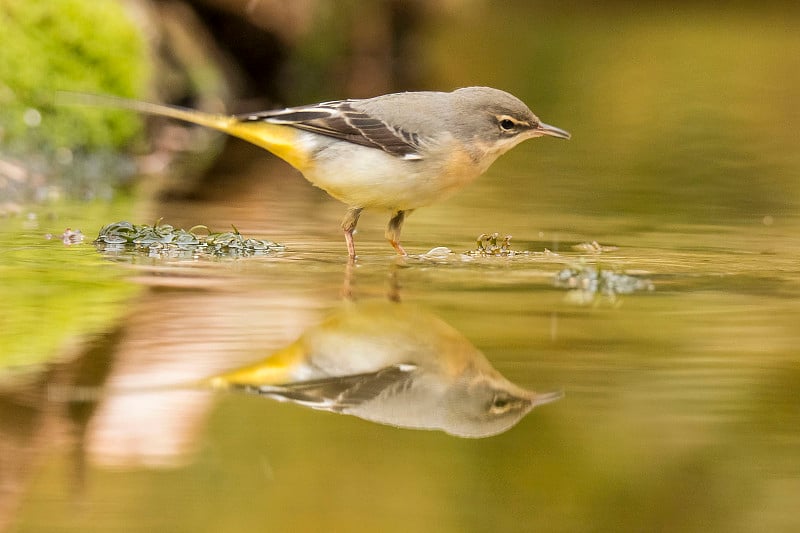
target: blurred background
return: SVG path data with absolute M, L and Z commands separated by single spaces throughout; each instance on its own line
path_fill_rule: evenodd
M 0 0 L 0 436 L 0 528 L 12 531 L 226 531 L 238 529 L 381 531 L 588 531 L 796 531 L 800 524 L 794 505 L 800 489 L 800 332 L 800 106 L 800 9 L 795 2 L 566 2 L 462 0 L 395 1 L 269 0 L 63 0 L 27 2 Z M 348 269 L 339 223 L 345 207 L 313 187 L 285 164 L 258 148 L 204 129 L 116 110 L 62 105 L 57 91 L 100 93 L 233 113 L 410 90 L 450 90 L 471 84 L 503 88 L 525 101 L 542 120 L 572 132 L 573 140 L 534 139 L 501 158 L 479 181 L 446 202 L 415 212 L 403 228 L 408 259 L 397 259 L 383 239 L 384 213 L 366 213 L 358 226 L 359 263 Z M 412 302 L 458 330 L 509 380 L 529 389 L 565 391 L 564 399 L 536 410 L 505 434 L 478 441 L 390 427 L 250 396 L 181 390 L 147 394 L 120 393 L 120 389 L 186 383 L 263 358 L 288 343 L 343 305 L 344 297 Z M 257 257 L 215 257 L 97 248 L 90 243 L 102 226 L 120 220 L 151 224 L 160 219 L 179 228 L 204 227 L 281 242 L 286 250 Z M 511 236 L 515 255 L 475 253 L 477 236 L 495 232 Z

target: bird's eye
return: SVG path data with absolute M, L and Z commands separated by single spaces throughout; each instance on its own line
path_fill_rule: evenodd
M 510 131 L 514 129 L 515 127 L 515 122 L 509 119 L 503 119 L 499 122 L 500 128 L 504 131 Z
M 507 411 L 512 407 L 512 403 L 510 399 L 507 395 L 503 394 L 496 394 L 493 399 L 490 407 L 490 411 L 497 414 L 503 413 Z

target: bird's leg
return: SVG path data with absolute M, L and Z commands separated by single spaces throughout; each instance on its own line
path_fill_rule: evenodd
M 399 210 L 389 221 L 385 234 L 386 238 L 395 249 L 399 255 L 408 255 L 400 244 L 400 235 L 405 216 L 412 211 Z
M 348 250 L 349 258 L 352 260 L 356 258 L 353 234 L 356 228 L 358 220 L 363 208 L 349 207 L 342 221 L 341 226 L 344 232 L 346 242 Z
M 353 291 L 354 277 L 355 261 L 353 258 L 349 258 L 348 262 L 346 264 L 345 269 L 343 286 L 342 291 L 342 297 L 346 300 L 354 300 Z
M 393 262 L 390 266 L 389 284 L 389 288 L 387 293 L 387 297 L 389 301 L 396 302 L 401 302 L 400 293 L 400 284 L 398 276 L 398 262 Z

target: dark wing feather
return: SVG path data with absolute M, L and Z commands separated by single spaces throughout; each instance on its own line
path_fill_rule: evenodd
M 246 385 L 237 387 L 247 392 L 263 395 L 282 401 L 288 401 L 317 409 L 340 412 L 373 399 L 389 388 L 402 388 L 409 385 L 411 372 L 417 368 L 413 364 L 400 364 L 384 368 L 376 372 L 319 379 L 274 386 L 260 386 Z
M 361 145 L 382 150 L 392 155 L 406 159 L 421 159 L 421 141 L 418 134 L 394 127 L 375 117 L 355 109 L 350 101 L 339 101 L 320 104 L 314 106 L 300 107 L 236 116 L 242 122 L 264 121 L 276 124 L 283 124 Z

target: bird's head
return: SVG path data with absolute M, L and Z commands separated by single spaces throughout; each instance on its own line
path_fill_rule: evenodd
M 544 123 L 520 100 L 507 92 L 488 87 L 469 87 L 455 90 L 453 94 L 456 99 L 456 105 L 460 111 L 459 115 L 463 122 L 457 130 L 462 133 L 461 141 L 475 143 L 489 156 L 498 157 L 526 139 L 544 136 L 550 136 L 563 139 L 569 139 L 570 135 L 567 131 Z
M 447 416 L 441 427 L 445 432 L 461 437 L 476 438 L 492 436 L 510 429 L 536 406 L 555 401 L 563 397 L 563 392 L 537 393 L 516 386 L 498 374 L 494 376 L 485 375 L 475 376 L 471 379 L 462 379 L 452 386 L 445 398 Z

